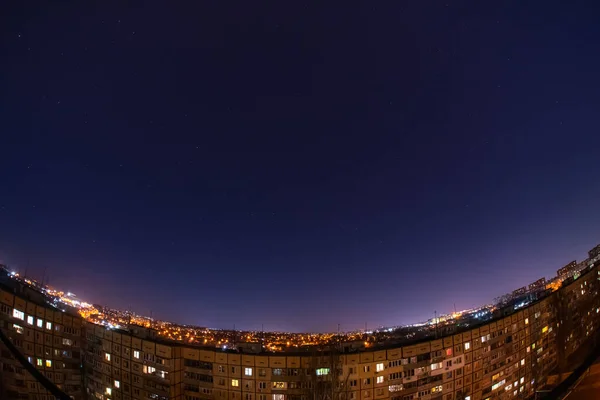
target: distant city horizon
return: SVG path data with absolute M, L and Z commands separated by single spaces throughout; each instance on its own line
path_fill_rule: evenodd
M 361 328 L 345 330 L 339 323 L 338 330 L 322 331 L 290 331 L 270 329 L 262 324 L 260 329 L 247 328 L 234 324 L 230 327 L 216 327 L 201 323 L 190 324 L 157 317 L 126 308 L 110 306 L 78 297 L 77 291 L 54 287 L 46 281 L 44 276 L 40 281 L 34 277 L 25 275 L 26 273 L 10 268 L 10 265 L 3 264 L 1 259 L 0 263 L 12 274 L 23 279 L 33 280 L 43 287 L 49 287 L 55 292 L 65 293 L 69 297 L 96 307 L 100 307 L 123 313 L 130 313 L 139 317 L 163 323 L 170 323 L 176 325 L 203 328 L 214 330 L 249 332 L 281 332 L 303 334 L 326 334 L 364 332 L 373 332 L 386 329 L 410 326 L 427 323 L 436 318 L 443 318 L 458 313 L 463 313 L 481 309 L 486 306 L 493 305 L 503 297 L 524 289 L 526 292 L 529 285 L 529 290 L 541 284 L 545 289 L 557 278 L 563 279 L 567 276 L 571 276 L 574 271 L 583 270 L 593 257 L 600 257 L 600 243 L 588 251 L 587 258 L 581 260 L 575 259 L 558 268 L 554 276 L 544 276 L 533 282 L 529 282 L 515 287 L 513 291 L 496 296 L 483 303 L 468 308 L 457 310 L 453 307 L 450 311 L 434 310 L 433 316 L 421 320 L 385 325 L 368 326 L 368 322 Z

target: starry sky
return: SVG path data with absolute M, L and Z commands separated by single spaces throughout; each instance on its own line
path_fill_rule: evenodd
M 439 313 L 474 306 L 555 271 L 600 242 L 600 186 L 598 182 L 600 138 L 600 7 L 596 1 L 550 2 L 505 1 L 357 2 L 340 7 L 333 2 L 131 2 L 62 2 L 37 6 L 29 2 L 3 2 L 0 6 L 0 261 L 39 279 L 45 274 L 51 285 L 70 290 L 89 301 L 183 323 L 222 328 L 310 331 L 347 330 L 420 321 Z

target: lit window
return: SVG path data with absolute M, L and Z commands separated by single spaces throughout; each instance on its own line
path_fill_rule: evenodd
M 529 319 L 527 318 L 525 318 L 525 324 L 527 325 L 529 323 Z
M 443 365 L 442 362 L 438 362 L 440 363 L 435 363 L 430 365 L 430 367 L 432 371 L 437 369 L 442 368 Z
M 548 326 L 546 326 L 542 329 L 542 333 L 544 333 L 548 332 Z
M 111 361 L 111 355 L 109 353 L 105 353 L 105 357 L 106 361 Z
M 51 330 L 52 328 L 52 323 L 50 322 L 46 322 L 46 328 L 47 330 Z
M 20 311 L 16 309 L 14 309 L 13 312 L 13 317 L 18 319 L 23 320 L 25 319 L 25 316 L 24 312 Z
M 27 322 L 29 325 L 33 325 L 34 323 L 34 318 L 31 316 L 27 316 Z
M 17 333 L 22 334 L 23 334 L 23 327 L 19 326 L 21 325 L 13 324 L 13 327 Z
M 115 379 L 114 384 L 115 388 L 120 388 L 120 381 L 116 380 Z
M 253 372 L 252 368 L 250 368 L 246 367 L 244 373 L 245 371 L 245 376 L 252 376 Z
M 62 345 L 70 346 L 72 345 L 72 341 L 71 339 L 63 338 L 62 343 L 64 344 Z
M 239 385 L 239 381 L 236 379 L 232 379 L 231 384 L 234 387 L 238 387 Z
M 399 384 L 395 385 L 390 385 L 388 388 L 390 392 L 397 392 L 403 390 L 403 386 L 402 384 Z
M 155 372 L 156 370 L 154 367 L 145 365 L 143 367 L 143 372 L 149 374 L 151 374 Z
M 320 368 L 316 370 L 316 375 L 319 376 L 328 375 L 330 371 L 330 369 L 328 368 Z
M 41 366 L 39 367 L 43 366 L 43 360 L 38 358 L 37 361 L 37 366 Z
M 376 371 L 379 372 L 380 372 L 384 370 L 384 365 L 383 363 L 380 363 L 376 364 Z
M 112 389 L 107 387 L 106 390 L 106 394 L 108 395 L 112 395 Z
M 50 360 L 46 360 L 46 366 L 47 368 L 51 368 L 52 366 L 52 361 Z
M 136 350 L 133 353 L 134 358 L 139 359 L 140 357 L 140 352 Z
M 484 336 L 481 337 L 481 342 L 484 343 L 486 342 L 487 338 Z
M 470 348 L 470 342 L 466 342 L 464 345 L 465 350 L 469 350 Z
M 522 384 L 524 383 L 524 377 L 521 377 L 519 383 Z
M 384 381 L 384 377 L 382 376 L 377 376 L 376 383 L 383 383 Z
M 522 359 L 520 362 L 522 367 L 523 366 L 525 365 L 525 359 Z
M 287 387 L 287 382 L 272 382 L 272 388 L 275 389 L 286 389 Z
M 285 395 L 283 394 L 273 394 L 272 396 L 272 400 L 285 400 Z
M 166 379 L 166 378 L 168 374 L 168 372 L 160 370 L 157 371 L 158 376 L 164 379 Z
M 39 319 L 37 319 L 37 327 L 42 328 L 43 326 L 43 320 Z
M 493 385 L 492 386 L 492 390 L 495 390 L 505 384 L 505 380 L 503 380 Z
M 453 349 L 450 348 L 446 349 L 446 356 L 452 356 L 452 350 Z
M 467 396 L 466 395 L 465 400 L 471 400 L 471 396 Z

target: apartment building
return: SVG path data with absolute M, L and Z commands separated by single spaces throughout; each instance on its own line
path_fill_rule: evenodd
M 501 312 L 490 322 L 433 340 L 425 340 L 401 346 L 371 347 L 357 352 L 273 353 L 251 354 L 187 345 L 181 342 L 164 341 L 154 335 L 152 330 L 138 328 L 134 331 L 106 329 L 53 309 L 49 306 L 28 301 L 16 294 L 0 290 L 2 330 L 37 369 L 76 399 L 121 400 L 164 399 L 185 400 L 217 399 L 224 400 L 311 400 L 328 398 L 334 400 L 407 400 L 424 399 L 459 400 L 527 399 L 545 384 L 546 377 L 578 352 L 587 349 L 586 340 L 595 334 L 600 323 L 600 269 L 592 266 L 543 299 L 511 313 Z M 5 398 L 51 399 L 32 377 L 28 377 L 2 348 L 2 390 L 12 395 Z
M 84 358 L 85 373 L 87 384 L 87 392 L 90 399 L 155 399 L 160 400 L 180 398 L 181 381 L 176 378 L 182 375 L 176 372 L 181 370 L 181 357 L 176 357 L 172 346 L 157 342 L 157 338 L 141 334 L 140 329 L 136 332 L 139 336 L 126 332 L 109 330 L 102 327 L 85 322 L 85 327 L 87 347 Z
M 82 336 L 82 321 L 80 317 L 70 315 L 45 305 L 36 298 L 34 291 L 30 293 L 25 290 L 17 295 L 9 288 L 5 288 L 0 291 L 0 329 L 22 355 L 42 374 L 74 399 L 84 399 L 82 367 L 81 366 Z M 37 379 L 24 369 L 21 363 L 15 359 L 7 347 L 0 344 L 1 352 L 0 356 L 1 378 L 0 398 L 6 399 L 54 400 L 55 398 L 41 385 Z
M 532 396 L 537 388 L 543 386 L 546 377 L 559 366 L 559 359 L 566 359 L 578 350 L 600 323 L 598 294 L 600 273 L 595 267 L 560 290 L 530 306 L 481 326 L 435 340 L 430 340 L 399 347 L 372 349 L 354 353 L 300 354 L 243 354 L 162 341 L 149 337 L 135 337 L 125 332 L 111 331 L 95 326 L 89 326 L 87 340 L 91 349 L 86 356 L 86 365 L 92 364 L 95 377 L 88 380 L 88 388 L 99 399 L 175 399 L 190 400 L 211 399 L 234 400 L 301 400 L 327 397 L 348 400 L 374 400 L 385 399 L 400 400 L 429 399 L 452 400 L 523 399 Z

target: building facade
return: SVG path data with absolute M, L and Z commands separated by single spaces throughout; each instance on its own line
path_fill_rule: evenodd
M 345 352 L 244 354 L 163 341 L 148 330 L 127 331 L 111 330 L 24 299 L 17 294 L 0 291 L 1 328 L 32 365 L 75 399 L 122 400 L 163 399 L 186 400 L 216 399 L 225 400 L 313 400 L 317 399 L 346 400 L 403 400 L 426 399 L 455 400 L 528 399 L 545 384 L 547 376 L 587 348 L 586 341 L 595 334 L 600 322 L 600 269 L 592 266 L 558 290 L 529 306 L 485 324 L 434 340 L 383 348 L 376 347 L 350 353 Z M 9 356 L 3 346 L 1 358 L 3 398 L 49 400 L 51 396 Z
M 7 290 L 0 290 L 0 327 L 3 333 L 32 366 L 66 393 L 76 400 L 86 398 L 83 383 L 83 369 L 81 363 L 81 356 L 84 349 L 83 335 L 83 320 L 78 316 L 70 316 L 61 311 L 46 306 L 35 298 L 29 301 L 27 293 L 15 294 Z M 1 375 L 0 399 L 9 399 L 54 400 L 53 396 L 43 387 L 35 377 L 25 370 L 20 362 L 13 357 L 5 345 L 1 345 L 0 359 Z

